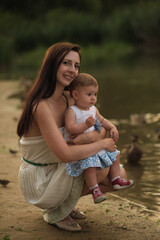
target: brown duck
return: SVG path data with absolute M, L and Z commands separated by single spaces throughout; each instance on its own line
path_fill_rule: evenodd
M 139 163 L 142 157 L 143 153 L 143 152 L 138 145 L 138 142 L 140 142 L 139 136 L 137 135 L 133 135 L 131 138 L 131 144 L 129 145 L 124 149 L 122 151 L 124 154 L 126 159 L 126 163 L 134 164 L 135 165 Z

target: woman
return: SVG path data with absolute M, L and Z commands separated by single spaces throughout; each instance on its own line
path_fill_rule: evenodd
M 68 145 L 63 138 L 64 122 L 64 115 L 65 111 L 69 105 L 73 105 L 73 100 L 65 90 L 79 73 L 81 56 L 80 53 L 80 48 L 78 45 L 69 43 L 57 43 L 50 47 L 46 53 L 40 72 L 29 94 L 23 111 L 18 124 L 17 133 L 20 138 L 20 142 L 22 149 L 22 158 L 23 162 L 20 168 L 19 175 L 19 179 L 22 191 L 26 201 L 39 207 L 44 210 L 43 215 L 45 221 L 58 227 L 70 231 L 78 231 L 82 228 L 75 222 L 71 216 L 74 216 L 72 210 L 75 206 L 80 196 L 87 193 L 87 188 L 82 175 L 75 178 L 66 174 L 65 163 L 70 162 L 89 157 L 103 149 L 110 151 L 115 151 L 116 147 L 113 139 L 103 139 L 104 131 L 101 136 L 97 133 L 93 135 L 83 136 L 79 136 L 71 142 L 76 143 L 80 145 Z M 97 171 L 97 181 L 103 185 L 102 190 L 106 191 L 110 189 L 110 184 L 106 177 L 108 174 L 109 168 Z M 82 144 L 86 141 L 93 143 Z M 96 143 L 92 141 L 97 140 Z

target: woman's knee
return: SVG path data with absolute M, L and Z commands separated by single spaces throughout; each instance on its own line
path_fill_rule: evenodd
M 99 183 L 103 181 L 108 175 L 109 173 L 109 169 L 111 168 L 107 167 L 109 168 L 101 169 L 97 169 L 96 173 L 97 175 L 97 182 Z

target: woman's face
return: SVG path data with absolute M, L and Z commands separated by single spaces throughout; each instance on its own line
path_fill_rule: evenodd
M 78 75 L 80 66 L 80 58 L 78 53 L 74 51 L 70 51 L 64 58 L 58 69 L 57 74 L 57 82 L 65 87 L 69 85 L 75 78 Z

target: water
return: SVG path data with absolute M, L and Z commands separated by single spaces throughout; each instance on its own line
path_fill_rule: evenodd
M 139 135 L 142 141 L 140 147 L 143 151 L 143 156 L 139 166 L 133 166 L 125 165 L 128 176 L 135 181 L 135 185 L 131 188 L 116 192 L 119 196 L 124 197 L 130 200 L 146 206 L 148 209 L 160 211 L 160 142 L 154 137 L 156 128 L 160 125 L 160 95 L 159 91 L 160 87 L 160 71 L 158 62 L 154 62 L 147 58 L 144 62 L 140 61 L 128 66 L 115 66 L 104 69 L 97 72 L 90 71 L 97 79 L 99 83 L 98 107 L 100 112 L 107 118 L 116 123 L 120 133 L 120 138 L 117 144 L 119 150 L 122 150 L 126 145 L 130 143 L 130 137 L 133 133 Z M 142 116 L 145 119 L 146 123 L 141 123 L 131 122 L 131 116 L 135 113 Z M 124 159 L 122 155 L 121 162 L 124 163 Z

